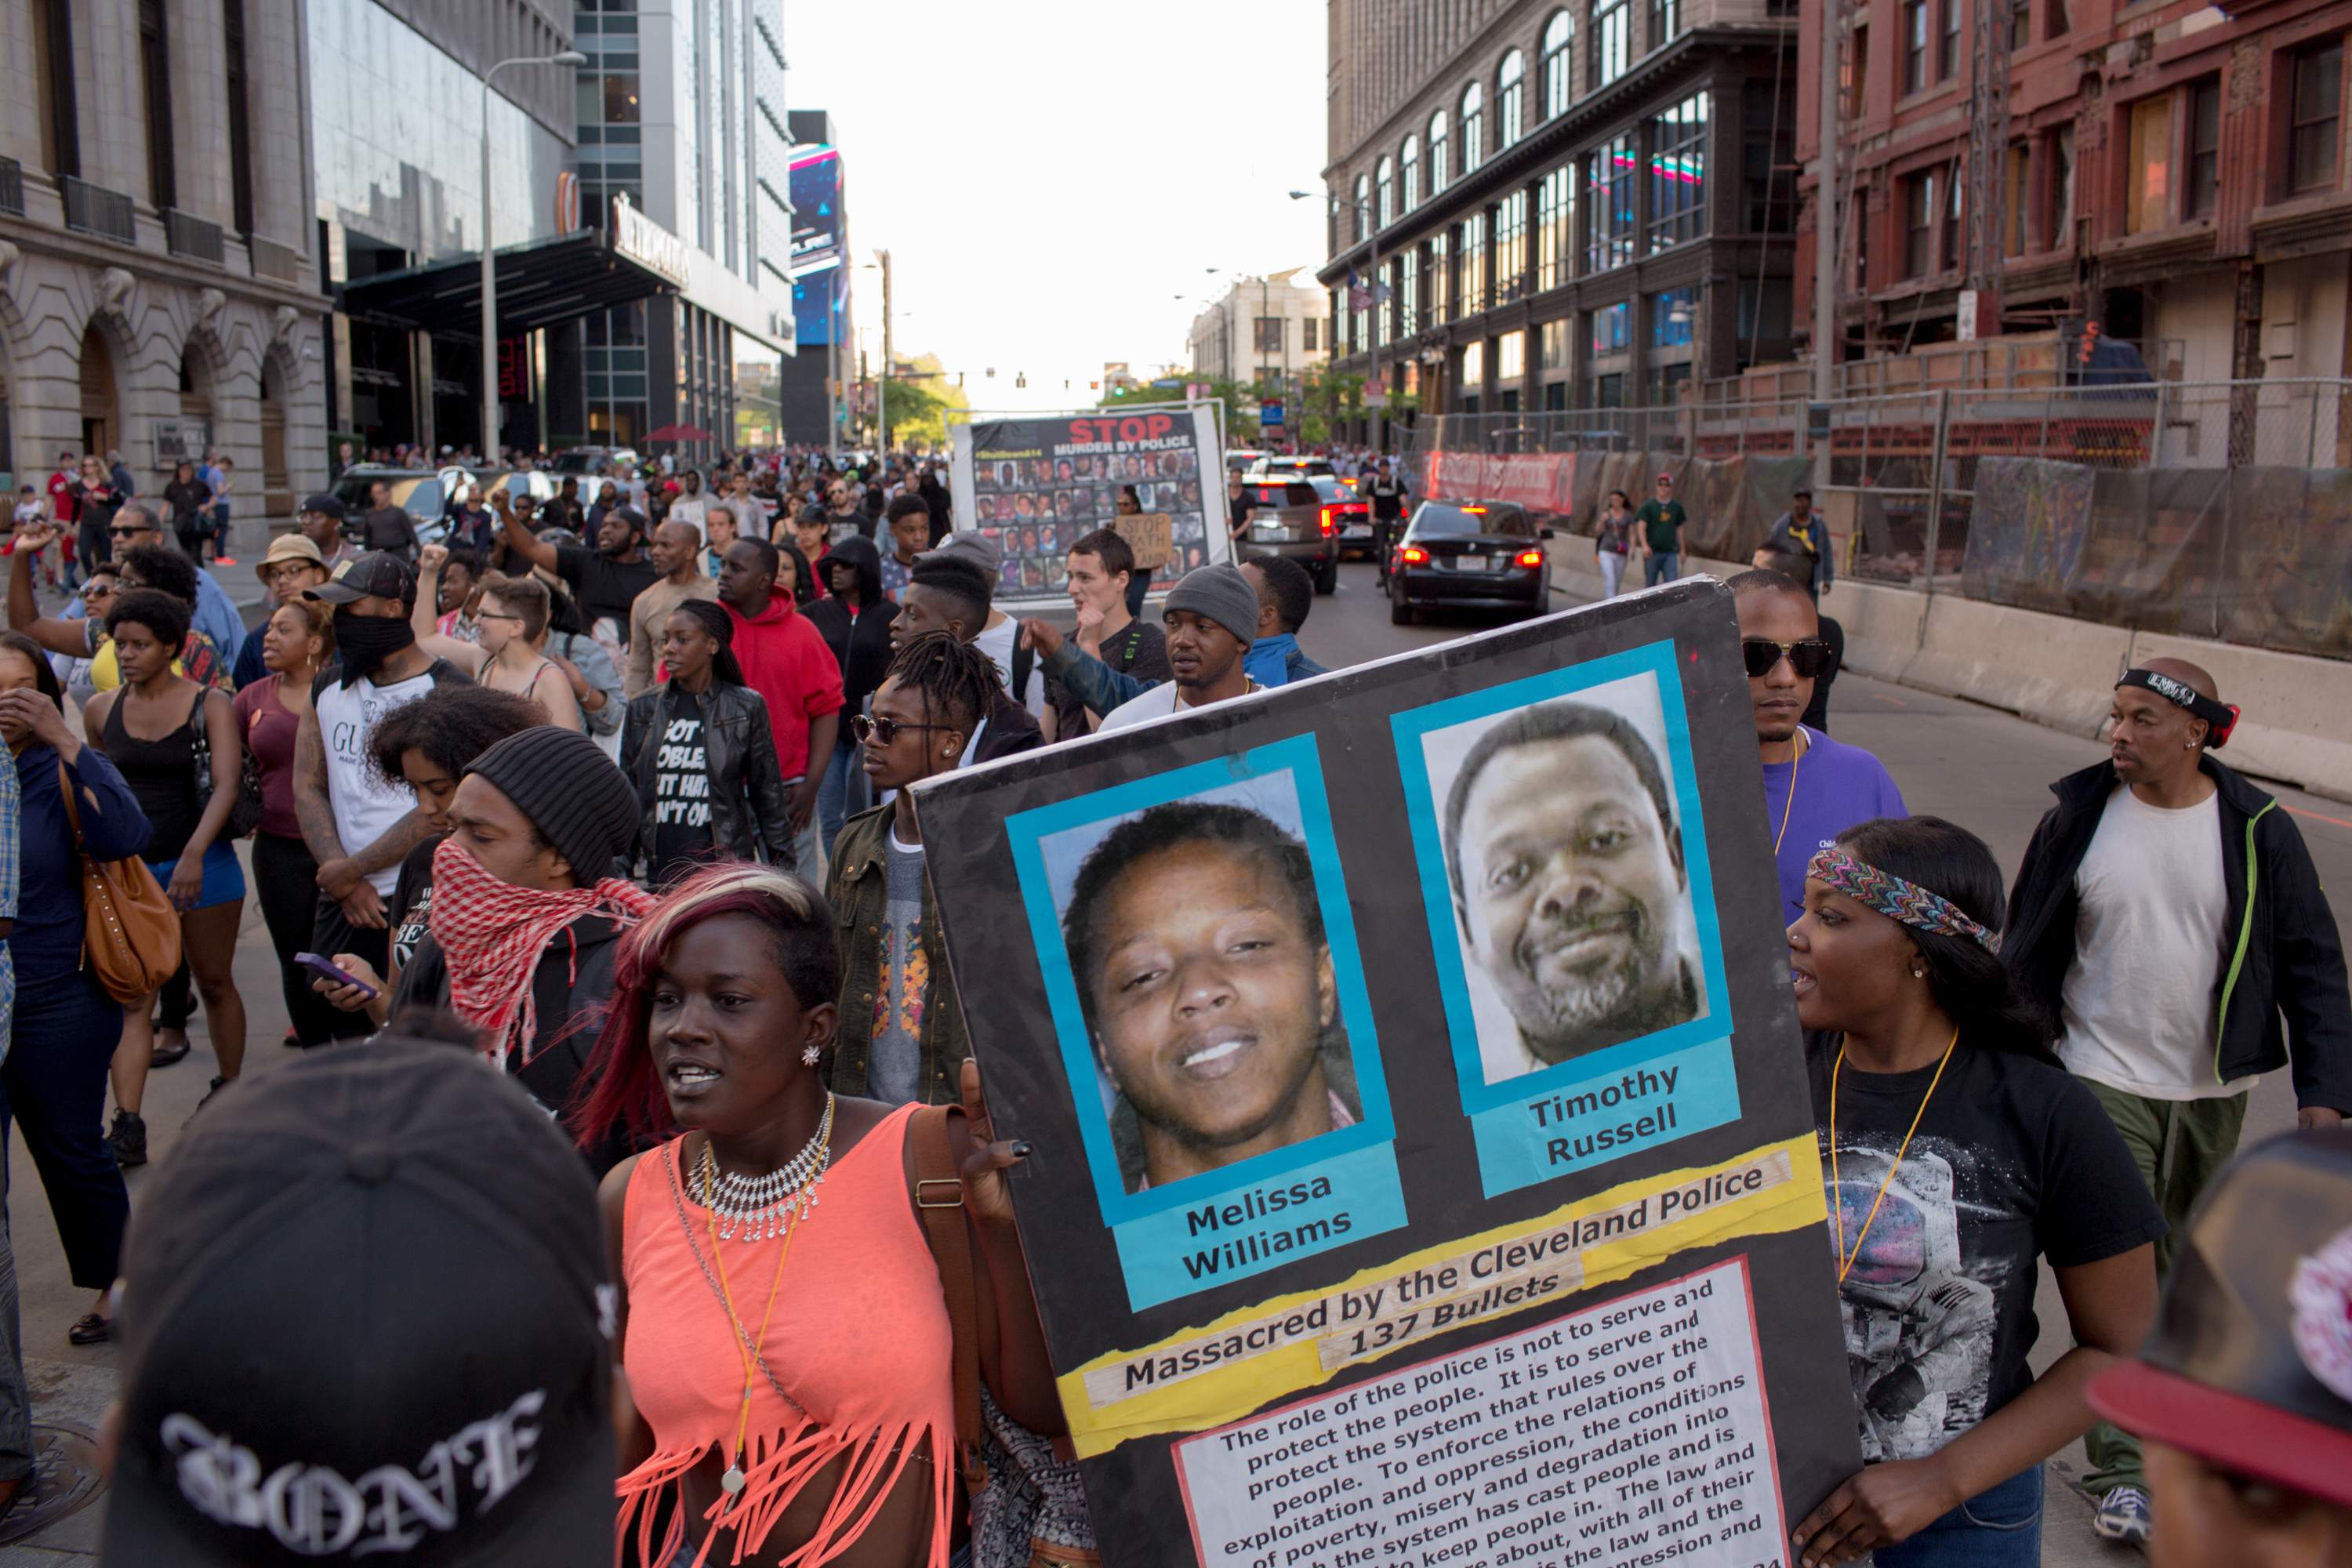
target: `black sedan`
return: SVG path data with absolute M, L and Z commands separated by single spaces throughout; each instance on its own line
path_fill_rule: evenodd
M 1552 536 L 1552 529 L 1538 528 L 1526 510 L 1513 503 L 1489 500 L 1423 500 L 1392 548 L 1386 584 L 1394 625 L 1412 624 L 1424 609 L 1452 606 L 1516 609 L 1528 618 L 1548 613 L 1549 586 L 1544 541 Z

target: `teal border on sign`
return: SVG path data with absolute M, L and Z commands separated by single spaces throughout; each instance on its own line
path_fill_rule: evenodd
M 1394 1142 L 1394 1125 L 1349 896 L 1339 860 L 1315 739 L 1310 733 L 1013 815 L 1005 821 L 1034 947 L 1043 974 L 1051 1017 L 1102 1215 L 1114 1228 L 1175 1210 L 1198 1208 L 1211 1200 L 1315 1175 L 1319 1165 Z M 1354 1125 L 1163 1187 L 1130 1194 L 1123 1187 L 1108 1117 L 1097 1094 L 1096 1061 L 1055 904 L 1041 841 L 1057 834 L 1130 814 L 1223 785 L 1288 770 L 1293 773 L 1303 831 L 1355 1067 L 1363 1119 Z M 1397 1184 L 1393 1158 L 1386 1162 L 1388 1185 Z M 1352 1160 L 1343 1170 L 1367 1168 Z
M 1710 865 L 1674 641 L 1669 639 L 1394 714 L 1391 722 L 1441 993 L 1464 1110 L 1471 1117 L 1548 1097 L 1587 1079 L 1601 1055 L 1620 1069 L 1732 1034 Z M 1708 1008 L 1707 1016 L 1491 1086 L 1485 1074 L 1444 852 L 1442 815 L 1431 786 L 1422 740 L 1427 733 L 1557 699 L 1645 673 L 1656 678 L 1669 755 L 1662 760 L 1674 792 Z

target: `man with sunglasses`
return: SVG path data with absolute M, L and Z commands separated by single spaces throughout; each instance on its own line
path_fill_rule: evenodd
M 240 647 L 247 630 L 240 614 L 213 574 L 192 557 L 197 582 L 193 627 L 205 634 L 216 649 L 226 650 Z M 143 544 L 157 544 L 179 550 L 178 542 L 144 501 L 124 500 L 105 528 L 114 559 L 119 560 L 126 550 Z M 68 617 L 79 613 L 76 605 L 68 605 Z
M 1780 919 L 1789 924 L 1801 910 L 1807 866 L 1821 849 L 1832 847 L 1843 830 L 1874 818 L 1908 816 L 1898 788 L 1877 758 L 1859 747 L 1843 744 L 1801 722 L 1817 680 L 1832 668 L 1832 649 L 1820 635 L 1819 617 L 1811 598 L 1796 580 L 1779 571 L 1753 570 L 1731 578 L 1767 796 L 1767 829 L 1772 836 L 1781 897 Z
M 868 783 L 891 797 L 846 821 L 830 851 L 827 895 L 845 931 L 856 933 L 843 952 L 843 984 L 832 1087 L 835 1093 L 870 1097 L 889 1103 L 952 1103 L 960 1097 L 960 1062 L 967 1052 L 961 1005 L 947 965 L 924 869 L 926 849 L 908 785 L 963 765 L 970 742 L 1003 698 L 1001 674 L 986 652 L 948 629 L 909 635 L 898 644 L 867 713 L 851 720 Z

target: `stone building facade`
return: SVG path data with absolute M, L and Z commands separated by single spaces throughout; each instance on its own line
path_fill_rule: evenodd
M 310 171 L 300 5 L 286 0 L 19 0 L 0 9 L 0 456 L 17 481 L 41 481 L 64 452 L 120 452 L 142 494 L 159 493 L 176 455 L 211 446 L 236 461 L 238 530 L 259 515 L 283 516 L 326 479 L 321 293 L 309 217 Z

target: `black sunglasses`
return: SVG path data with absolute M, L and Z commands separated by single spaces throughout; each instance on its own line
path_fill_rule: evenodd
M 1798 679 L 1816 679 L 1829 668 L 1833 654 L 1831 645 L 1820 639 L 1805 639 L 1789 643 L 1761 638 L 1744 638 L 1741 643 L 1746 671 L 1752 679 L 1768 675 L 1785 656 Z
M 887 717 L 877 718 L 863 714 L 852 717 L 850 724 L 853 736 L 861 745 L 876 740 L 886 746 L 895 743 L 901 731 L 948 731 L 954 727 L 945 725 L 908 723 Z

